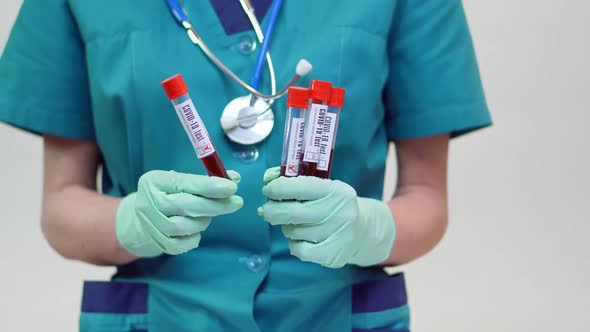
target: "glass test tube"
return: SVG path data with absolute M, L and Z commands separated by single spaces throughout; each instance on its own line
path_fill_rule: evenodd
M 186 132 L 189 137 L 198 157 L 203 163 L 209 175 L 218 177 L 229 178 L 225 168 L 213 144 L 204 124 L 197 111 L 188 93 L 188 89 L 181 75 L 178 74 L 165 80 L 161 83 L 168 97 L 171 101 Z
M 328 110 L 326 114 L 322 129 L 322 139 L 320 145 L 320 157 L 316 169 L 315 176 L 320 178 L 329 179 L 331 169 L 333 156 L 341 110 L 344 104 L 345 93 L 345 89 L 334 87 L 331 90 L 330 98 L 328 102 Z
M 302 158 L 299 170 L 299 175 L 314 176 L 316 175 L 317 166 L 320 161 L 320 152 L 322 140 L 322 133 L 332 86 L 330 82 L 316 80 L 311 81 L 310 103 L 305 116 L 305 128 L 304 133 Z
M 299 167 L 301 159 L 301 154 L 303 147 L 303 138 L 305 123 L 305 111 L 308 105 L 310 94 L 310 89 L 299 87 L 289 87 L 288 91 L 287 106 L 288 106 L 285 124 L 283 149 L 281 163 L 281 176 L 294 177 L 299 174 Z

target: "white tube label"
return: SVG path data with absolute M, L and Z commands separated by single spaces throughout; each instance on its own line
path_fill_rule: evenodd
M 304 128 L 305 120 L 302 118 L 294 118 L 293 117 L 289 134 L 290 134 L 288 145 L 287 159 L 286 164 L 285 175 L 290 176 L 297 176 L 298 174 L 301 155 L 303 142 Z
M 309 121 L 306 127 L 304 140 L 305 144 L 305 149 L 303 161 L 317 163 L 320 158 L 320 149 L 324 122 L 327 111 L 327 105 L 315 104 L 311 104 L 308 117 Z
M 179 104 L 174 105 L 178 116 L 187 134 L 190 138 L 193 146 L 199 158 L 201 159 L 214 153 L 215 150 L 208 133 L 191 99 L 189 99 Z
M 319 156 L 319 160 L 317 164 L 317 170 L 328 171 L 331 156 L 333 143 L 335 135 L 335 127 L 337 120 L 337 113 L 332 113 L 326 112 L 322 128 L 322 133 L 320 145 Z

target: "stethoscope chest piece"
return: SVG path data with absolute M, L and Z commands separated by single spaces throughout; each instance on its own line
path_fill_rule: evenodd
M 258 97 L 252 107 L 251 104 L 251 95 L 234 98 L 224 109 L 220 120 L 222 128 L 225 133 L 230 140 L 236 143 L 244 145 L 250 145 L 258 143 L 262 141 L 269 136 L 272 131 L 274 124 L 274 115 L 268 103 Z
M 285 88 L 277 92 L 274 66 L 268 48 L 272 34 L 283 0 L 273 0 L 267 26 L 264 35 L 249 0 L 240 0 L 240 4 L 248 17 L 256 34 L 257 40 L 262 44 L 250 86 L 243 81 L 221 61 L 205 43 L 191 23 L 187 14 L 179 0 L 166 0 L 167 4 L 178 24 L 185 29 L 192 43 L 199 47 L 214 65 L 247 91 L 249 95 L 234 99 L 225 107 L 220 120 L 223 131 L 231 141 L 243 145 L 253 145 L 262 141 L 270 135 L 274 124 L 274 115 L 270 108 L 275 100 L 284 95 L 290 87 L 300 78 L 308 74 L 312 68 L 311 64 L 305 59 L 300 59 L 296 67 L 295 74 L 287 84 Z M 260 82 L 263 67 L 266 62 L 268 67 L 270 79 L 270 94 L 266 94 L 257 90 Z

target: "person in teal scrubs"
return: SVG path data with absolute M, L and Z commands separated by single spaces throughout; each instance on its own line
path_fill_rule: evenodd
M 330 180 L 278 177 L 275 167 L 280 164 L 286 107 L 284 98 L 275 103 L 275 130 L 257 147 L 258 155 L 249 155 L 226 139 L 219 124 L 220 112 L 229 101 L 246 92 L 217 70 L 175 23 L 164 1 L 25 0 L 0 61 L 0 120 L 43 137 L 45 169 L 42 230 L 50 245 L 64 257 L 99 265 L 117 265 L 117 272 L 110 281 L 85 282 L 79 330 L 85 331 L 409 331 L 409 312 L 403 274 L 387 275 L 382 266 L 402 265 L 428 253 L 442 239 L 447 223 L 446 169 L 448 140 L 491 124 L 461 0 L 285 1 L 270 46 L 279 82 L 287 82 L 299 58 L 306 58 L 315 66 L 311 74 L 297 84 L 307 87 L 310 79 L 329 81 L 348 90 L 341 118 Z M 237 0 L 184 1 L 201 36 L 228 67 L 244 78 L 251 76 L 256 59 L 255 36 Z M 208 178 L 159 83 L 177 73 L 182 73 L 219 153 L 233 179 Z M 395 194 L 382 201 L 388 143 L 397 145 L 398 179 Z M 264 27 L 270 0 L 252 0 Z M 95 184 L 98 169 L 102 166 L 102 185 L 99 190 Z M 264 76 L 260 87 L 267 87 L 269 78 Z

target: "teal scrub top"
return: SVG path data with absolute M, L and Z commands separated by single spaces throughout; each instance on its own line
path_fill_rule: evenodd
M 227 168 L 237 170 L 243 176 L 238 193 L 245 198 L 245 206 L 235 214 L 215 218 L 203 235 L 200 247 L 186 254 L 145 259 L 120 267 L 112 282 L 102 284 L 89 298 L 105 297 L 103 306 L 82 305 L 81 329 L 85 331 L 304 331 L 404 331 L 408 329 L 407 304 L 370 313 L 352 311 L 355 284 L 388 278 L 380 268 L 366 269 L 350 266 L 334 270 L 293 258 L 280 228 L 272 227 L 257 215 L 257 207 L 266 202 L 261 192 L 263 171 L 280 163 L 285 115 L 285 99 L 279 100 L 275 107 L 275 127 L 270 137 L 258 146 L 259 159 L 245 163 L 238 148 L 226 139 L 219 125 L 220 114 L 227 102 L 246 92 L 218 70 L 190 41 L 170 15 L 164 0 L 135 1 L 127 0 L 25 0 L 0 61 L 0 120 L 34 133 L 97 142 L 104 160 L 103 192 L 116 197 L 134 192 L 140 175 L 154 169 L 206 174 L 160 85 L 161 80 L 180 72 L 184 77 L 197 107 Z M 284 2 L 270 47 L 280 86 L 289 80 L 299 59 L 306 58 L 314 65 L 313 72 L 297 84 L 307 87 L 310 79 L 326 80 L 347 90 L 346 103 L 342 112 L 333 163 L 332 177 L 352 185 L 360 196 L 381 199 L 388 142 L 445 133 L 454 137 L 491 124 L 461 0 L 416 0 L 333 1 L 301 0 Z M 246 81 L 252 75 L 257 54 L 250 46 L 256 37 L 251 29 L 229 34 L 220 20 L 219 1 L 185 1 L 185 6 L 202 38 L 224 62 Z M 226 1 L 221 7 L 239 6 L 238 1 Z M 263 90 L 269 86 L 266 72 L 261 84 Z M 106 296 L 108 289 L 114 289 L 112 298 Z M 108 309 L 121 304 L 122 311 Z M 93 291 L 94 283 L 84 291 Z

